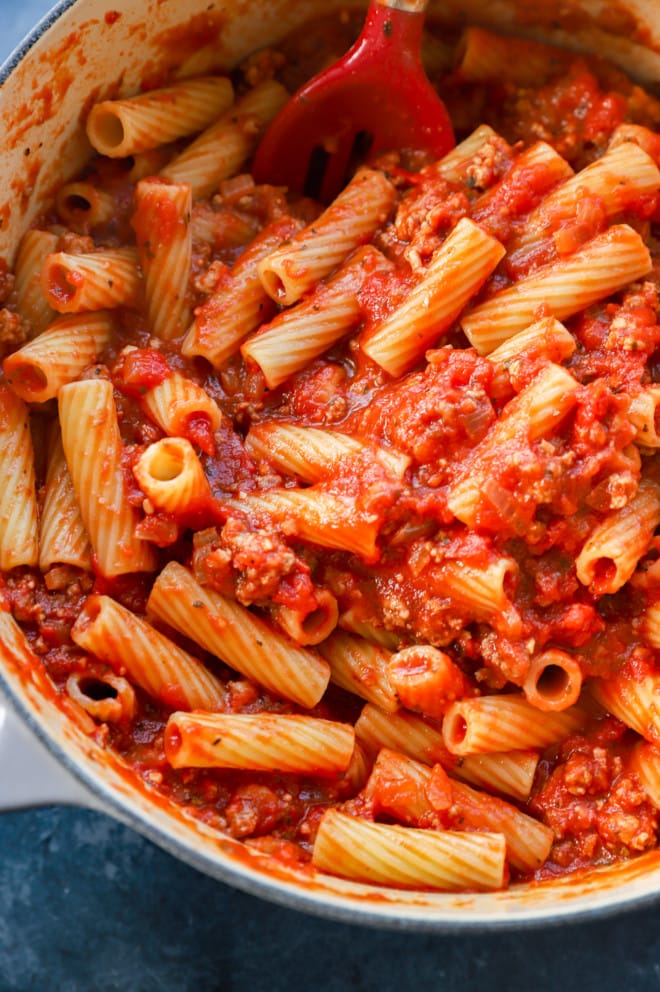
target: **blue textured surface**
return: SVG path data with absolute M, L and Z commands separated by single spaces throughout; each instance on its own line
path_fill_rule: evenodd
M 544 930 L 460 938 L 372 931 L 318 920 L 260 902 L 196 873 L 105 816 L 71 809 L 48 809 L 0 816 L 0 992 L 307 992 L 315 987 L 326 992 L 424 989 L 462 992 L 531 989 L 535 992 L 657 992 L 660 988 L 660 907 L 605 921 Z M 47 9 L 44 0 L 0 1 L 0 62 Z
M 563 992 L 656 992 L 660 987 L 660 911 L 638 913 L 619 919 L 564 928 L 462 938 L 382 932 L 326 922 L 261 903 L 194 872 L 111 820 L 96 814 L 59 809 L 0 817 L 0 989 L 4 992 L 270 992 L 346 992 L 428 990 L 471 992 L 476 989 Z

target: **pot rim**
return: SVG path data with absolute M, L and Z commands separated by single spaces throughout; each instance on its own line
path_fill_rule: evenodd
M 477 909 L 469 915 L 457 915 L 428 906 L 411 912 L 411 907 L 384 902 L 379 904 L 380 912 L 363 901 L 325 892 L 319 894 L 305 888 L 303 882 L 286 882 L 253 869 L 219 852 L 215 858 L 173 836 L 151 819 L 141 814 L 130 799 L 93 774 L 86 761 L 76 761 L 58 742 L 15 689 L 0 669 L 0 686 L 23 721 L 47 750 L 71 776 L 84 785 L 95 801 L 90 803 L 90 808 L 110 815 L 173 856 L 206 875 L 253 896 L 281 906 L 337 922 L 398 931 L 475 934 L 485 932 L 526 930 L 605 919 L 621 913 L 635 911 L 657 902 L 660 890 L 634 895 L 619 894 L 616 887 L 608 886 L 606 901 L 583 907 L 567 905 L 511 912 L 493 916 Z
M 49 28 L 53 26 L 67 10 L 75 5 L 80 0 L 58 0 L 29 31 L 0 64 L 0 87 L 4 84 L 11 74 L 31 49 L 41 38 Z
M 304 882 L 285 881 L 254 869 L 220 851 L 215 858 L 195 847 L 194 842 L 186 843 L 140 811 L 133 799 L 95 775 L 84 756 L 77 760 L 67 751 L 48 728 L 46 717 L 39 716 L 0 668 L 0 687 L 18 715 L 46 749 L 71 776 L 82 784 L 90 794 L 90 808 L 107 813 L 175 857 L 206 875 L 253 896 L 281 906 L 337 922 L 400 931 L 472 934 L 505 930 L 532 929 L 550 925 L 556 927 L 569 923 L 590 922 L 637 910 L 658 902 L 660 890 L 630 894 L 614 885 L 607 886 L 605 899 L 587 906 L 564 903 L 553 906 L 502 912 L 496 916 L 477 909 L 469 915 L 426 906 L 421 909 L 384 901 L 378 904 L 380 912 L 366 901 L 326 891 L 319 893 L 305 887 Z M 58 0 L 0 64 L 0 89 L 43 35 L 64 15 L 83 0 Z M 660 875 L 660 865 L 654 873 Z

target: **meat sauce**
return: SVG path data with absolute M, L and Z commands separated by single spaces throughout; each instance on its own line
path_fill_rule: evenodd
M 220 368 L 181 355 L 179 341 L 153 341 L 142 313 L 122 310 L 120 333 L 85 375 L 107 377 L 114 386 L 132 505 L 141 510 L 145 499 L 130 470 L 141 452 L 164 434 L 141 410 L 140 397 L 177 370 L 204 387 L 226 416 L 215 433 L 204 416 L 188 423 L 188 438 L 198 447 L 213 497 L 192 523 L 154 512 L 145 516 L 141 533 L 156 545 L 161 565 L 172 559 L 191 565 L 199 581 L 260 612 L 271 603 L 309 611 L 317 587 L 332 591 L 341 612 L 380 632 L 396 647 L 422 641 L 447 651 L 475 692 L 498 692 L 522 685 L 533 647 L 555 646 L 572 652 L 586 677 L 611 677 L 623 669 L 657 672 L 657 659 L 640 634 L 640 618 L 660 586 L 641 582 L 610 596 L 578 583 L 574 560 L 594 525 L 612 505 L 612 485 L 626 501 L 636 492 L 643 462 L 651 473 L 655 454 L 636 446 L 628 412 L 632 390 L 659 380 L 658 272 L 566 322 L 579 346 L 564 364 L 580 384 L 575 408 L 551 441 L 510 438 L 489 466 L 488 491 L 496 494 L 470 531 L 456 521 L 446 500 L 459 468 L 496 421 L 505 404 L 536 376 L 541 361 L 528 353 L 502 376 L 454 327 L 408 375 L 394 381 L 362 353 L 357 338 L 391 314 L 415 282 L 417 273 L 462 217 L 472 217 L 506 246 L 553 184 L 541 167 L 497 186 L 512 171 L 518 151 L 539 139 L 547 141 L 577 170 L 602 155 L 615 128 L 626 120 L 653 128 L 660 119 L 657 102 L 602 61 L 562 57 L 555 74 L 534 86 L 466 83 L 452 70 L 435 73 L 434 81 L 449 106 L 459 139 L 485 121 L 501 136 L 459 183 L 440 178 L 434 167 L 409 151 L 387 155 L 381 164 L 403 197 L 394 221 L 381 228 L 373 241 L 389 261 L 355 286 L 362 314 L 359 329 L 278 388 L 269 392 L 258 369 L 234 356 Z M 318 820 L 326 807 L 354 798 L 350 781 L 218 770 L 172 769 L 165 758 L 164 725 L 179 702 L 174 688 L 157 700 L 138 688 L 135 717 L 110 724 L 80 719 L 97 741 L 117 752 L 148 785 L 204 822 L 288 862 L 308 863 Z M 544 878 L 648 851 L 658 842 L 658 814 L 628 764 L 637 736 L 612 716 L 600 715 L 585 730 L 543 753 L 530 799 L 521 807 L 550 826 L 556 838 L 548 861 L 534 876 Z M 258 519 L 231 509 L 228 499 L 298 482 L 250 455 L 243 443 L 250 425 L 273 421 L 334 428 L 381 444 L 410 457 L 407 475 L 397 483 L 373 462 L 336 466 L 323 484 L 378 520 L 378 556 L 375 562 L 297 541 L 284 519 Z M 89 695 L 110 670 L 76 646 L 68 634 L 88 594 L 107 593 L 138 615 L 145 615 L 152 576 L 110 578 L 56 565 L 45 574 L 22 567 L 4 576 L 5 595 L 51 680 L 63 696 L 71 673 L 86 674 Z M 248 179 L 226 181 L 212 200 L 195 205 L 213 224 L 214 238 L 194 243 L 190 303 L 200 305 L 262 226 L 286 214 L 308 223 L 322 207 L 269 186 L 256 187 Z M 356 19 L 344 16 L 288 38 L 277 52 L 258 53 L 235 73 L 239 87 L 275 72 L 291 89 L 346 46 L 356 32 Z M 62 237 L 62 246 L 134 244 L 136 230 L 128 163 L 94 159 L 84 177 L 113 194 L 113 220 Z M 543 245 L 544 257 L 530 255 L 499 267 L 480 295 L 485 298 L 542 264 L 569 254 L 607 227 L 602 204 L 588 196 L 576 216 Z M 454 563 L 482 570 L 504 553 L 518 564 L 518 578 L 504 585 L 508 606 L 484 616 L 447 594 L 446 571 Z M 226 709 L 232 713 L 301 712 L 299 707 L 266 692 L 167 628 L 167 635 L 197 656 L 228 685 Z M 24 339 L 6 266 L 0 270 L 0 344 L 7 353 Z M 619 218 L 643 233 L 653 249 L 659 197 L 646 195 L 622 202 Z M 310 714 L 355 722 L 363 701 L 333 686 Z M 652 571 L 658 553 L 652 545 L 637 572 Z M 162 236 L 166 239 L 173 218 L 162 215 Z M 36 411 L 37 428 L 53 411 Z M 60 223 L 54 214 L 41 223 Z

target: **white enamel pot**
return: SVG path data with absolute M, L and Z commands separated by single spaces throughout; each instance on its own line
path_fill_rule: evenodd
M 68 802 L 102 809 L 207 874 L 259 896 L 298 909 L 344 921 L 401 928 L 461 931 L 555 923 L 637 908 L 655 899 L 660 891 L 660 856 L 653 854 L 583 875 L 491 894 L 461 895 L 397 892 L 265 866 L 241 844 L 211 832 L 155 798 L 129 777 L 119 764 L 68 720 L 44 685 L 27 672 L 0 670 L 0 685 L 7 699 L 0 699 L 0 808 L 9 809 L 37 803 Z M 235 63 L 250 52 L 280 38 L 288 29 L 314 15 L 341 5 L 326 0 L 214 0 L 62 0 L 0 70 L 0 254 L 11 259 L 11 248 L 57 186 L 81 166 L 89 152 L 81 125 L 83 108 L 111 88 L 125 93 L 134 90 L 144 76 L 182 62 L 184 73 Z M 657 0 L 630 0 L 612 5 L 596 0 L 545 0 L 540 4 L 509 0 L 440 0 L 431 6 L 432 13 L 455 21 L 497 26 L 532 37 L 549 38 L 569 46 L 606 53 L 643 79 L 660 84 L 660 11 Z M 177 26 L 195 16 L 213 36 L 213 43 L 197 51 L 178 42 Z

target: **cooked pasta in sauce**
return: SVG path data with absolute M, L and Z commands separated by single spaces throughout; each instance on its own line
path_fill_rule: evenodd
M 98 152 L 19 244 L 14 269 L 1 272 L 0 466 L 1 655 L 44 669 L 74 720 L 151 789 L 207 824 L 285 863 L 378 884 L 452 890 L 494 889 L 639 855 L 658 846 L 660 803 L 660 483 L 660 342 L 656 224 L 660 217 L 660 102 L 601 60 L 469 28 L 450 45 L 428 32 L 424 52 L 430 76 L 450 109 L 458 144 L 442 161 L 429 162 L 415 149 L 399 149 L 362 165 L 331 205 L 253 180 L 248 169 L 260 136 L 296 86 L 349 43 L 357 24 L 346 15 L 310 26 L 227 75 L 174 83 L 134 100 L 100 102 L 89 114 L 88 133 Z

